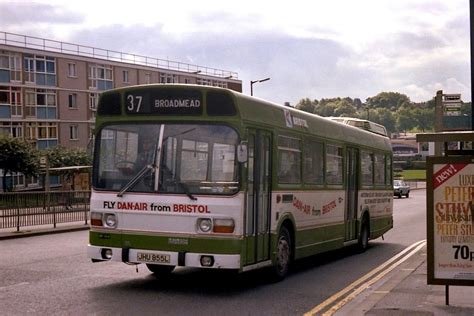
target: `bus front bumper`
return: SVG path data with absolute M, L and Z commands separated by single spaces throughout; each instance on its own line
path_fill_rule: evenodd
M 236 254 L 217 254 L 199 253 L 177 252 L 149 250 L 122 248 L 105 247 L 90 245 L 89 243 L 87 251 L 88 256 L 93 262 L 104 261 L 113 261 L 138 264 L 142 263 L 177 266 L 204 268 L 219 269 L 241 269 L 240 259 L 240 255 Z

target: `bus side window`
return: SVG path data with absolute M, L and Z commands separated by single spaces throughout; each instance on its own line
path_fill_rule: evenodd
M 382 154 L 375 154 L 374 157 L 374 174 L 375 184 L 378 185 L 384 185 L 386 181 L 385 180 L 385 156 Z
M 343 185 L 343 152 L 342 147 L 333 145 L 326 145 L 326 178 L 327 184 L 332 185 Z
M 279 136 L 278 141 L 278 183 L 296 184 L 301 183 L 301 141 L 300 139 L 283 136 Z
M 360 156 L 361 154 L 361 175 L 362 185 L 366 187 L 370 187 L 373 186 L 374 181 L 373 172 L 373 154 L 369 152 L 365 151 L 361 151 Z
M 310 140 L 306 140 L 304 147 L 304 173 L 303 171 L 304 182 L 308 184 L 324 184 L 324 158 L 323 143 L 318 142 Z

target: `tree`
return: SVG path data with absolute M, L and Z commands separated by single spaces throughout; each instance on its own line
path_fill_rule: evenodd
M 369 107 L 374 108 L 385 108 L 390 110 L 395 111 L 401 107 L 412 104 L 409 97 L 403 94 L 396 92 L 382 92 L 373 97 L 369 97 L 366 102 Z
M 421 108 L 418 108 L 413 111 L 413 115 L 415 122 L 416 120 L 416 125 L 423 133 L 427 130 L 432 130 L 434 127 L 435 114 L 434 113 L 434 108 L 429 108 L 425 109 Z
M 384 108 L 377 108 L 375 111 L 376 116 L 378 120 L 374 122 L 384 125 L 387 130 L 390 134 L 396 131 L 396 119 L 392 111 L 389 110 Z
M 413 115 L 413 112 L 407 107 L 403 107 L 397 111 L 397 116 L 398 114 L 397 121 L 397 126 L 399 131 L 403 131 L 406 135 L 407 130 L 410 130 L 415 127 L 417 122 L 416 121 Z
M 328 102 L 323 102 L 321 101 L 317 107 L 315 109 L 314 113 L 325 117 L 335 116 L 334 112 L 337 107 L 337 106 L 336 102 L 332 101 Z
M 90 165 L 92 161 L 91 156 L 83 149 L 70 149 L 59 145 L 57 146 L 51 147 L 41 151 L 41 154 L 47 156 L 49 163 L 50 168 L 66 167 L 71 166 L 81 166 Z
M 348 117 L 352 117 L 356 114 L 356 110 L 354 106 L 352 105 L 351 98 L 349 102 L 348 97 L 344 99 L 336 102 L 336 107 L 333 114 L 336 116 L 342 117 L 343 116 Z
M 300 110 L 305 111 L 310 113 L 314 113 L 315 108 L 319 102 L 316 100 L 312 101 L 308 98 L 303 98 L 305 99 L 301 99 L 295 107 L 296 108 Z
M 77 148 L 75 149 L 70 149 L 59 145 L 52 147 L 46 149 L 41 152 L 43 155 L 47 156 L 50 168 L 68 167 L 79 166 L 87 166 L 92 164 L 92 158 L 86 150 Z M 74 185 L 74 177 L 78 170 L 70 169 L 72 170 L 66 170 L 61 174 L 67 179 L 71 179 Z
M 7 175 L 15 172 L 22 173 L 26 176 L 37 176 L 39 169 L 38 151 L 29 144 L 25 140 L 2 135 L 0 138 L 0 169 L 3 170 L 2 184 L 4 192 L 13 190 L 12 183 L 8 184 L 7 181 Z

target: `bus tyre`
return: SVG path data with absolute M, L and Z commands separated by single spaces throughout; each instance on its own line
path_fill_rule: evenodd
M 162 265 L 150 264 L 146 264 L 147 267 L 149 271 L 153 273 L 157 276 L 164 276 L 168 275 L 174 270 L 175 266 Z
M 358 247 L 360 252 L 364 252 L 367 250 L 369 241 L 369 226 L 368 221 L 365 217 L 361 225 L 361 231 L 359 237 L 358 243 Z
M 280 230 L 277 241 L 276 248 L 276 256 L 272 274 L 275 281 L 279 281 L 284 279 L 288 272 L 291 259 L 291 253 L 292 247 L 290 234 L 287 228 L 283 226 Z

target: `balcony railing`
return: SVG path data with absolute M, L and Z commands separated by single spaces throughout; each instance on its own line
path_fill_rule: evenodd
M 78 56 L 89 57 L 107 60 L 151 67 L 161 69 L 173 70 L 193 74 L 199 74 L 227 79 L 238 79 L 238 75 L 236 72 L 214 68 L 167 60 L 140 55 L 109 50 L 87 46 L 69 43 L 41 38 L 5 32 L 0 32 L 0 44 L 2 44 L 52 52 L 56 52 Z

